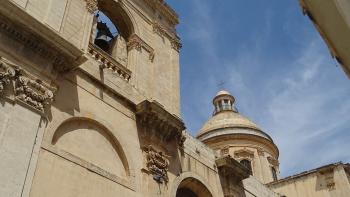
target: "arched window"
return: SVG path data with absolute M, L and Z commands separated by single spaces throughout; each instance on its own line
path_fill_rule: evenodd
M 276 169 L 273 167 L 271 167 L 272 177 L 273 175 L 273 180 L 276 181 L 278 180 L 277 175 Z
M 250 170 L 250 174 L 252 175 L 252 170 L 251 161 L 246 159 L 244 159 L 239 162 L 248 169 Z

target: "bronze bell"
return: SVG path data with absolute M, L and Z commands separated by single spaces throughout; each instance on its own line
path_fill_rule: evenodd
M 94 41 L 95 46 L 96 45 L 103 50 L 107 52 L 109 52 L 110 48 L 111 41 L 113 38 L 113 36 L 106 24 L 107 23 L 99 22 L 97 24 L 97 31 L 98 29 L 97 35 Z

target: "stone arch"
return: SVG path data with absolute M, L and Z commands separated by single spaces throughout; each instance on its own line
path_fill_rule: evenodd
M 62 122 L 55 130 L 51 139 L 51 144 L 58 149 L 65 151 L 71 154 L 97 166 L 106 171 L 121 177 L 125 178 L 130 176 L 130 167 L 125 153 L 119 141 L 108 128 L 96 120 L 84 117 L 73 117 Z
M 120 2 L 121 1 L 117 2 L 114 0 L 99 0 L 98 3 L 98 9 L 102 11 L 114 24 L 118 29 L 118 30 L 122 36 L 126 39 L 128 39 L 134 32 L 135 34 L 136 25 L 135 21 L 128 9 L 126 8 L 124 4 Z
M 175 179 L 173 185 L 171 192 L 171 197 L 181 197 L 180 191 L 182 194 L 186 194 L 192 197 L 213 197 L 214 192 L 213 191 L 208 182 L 206 181 L 201 177 L 191 172 L 185 172 Z

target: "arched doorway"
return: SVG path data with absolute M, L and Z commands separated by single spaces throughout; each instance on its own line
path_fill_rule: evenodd
M 212 195 L 208 189 L 203 183 L 196 179 L 191 177 L 188 177 L 181 181 L 181 182 L 176 192 L 176 197 L 212 197 Z

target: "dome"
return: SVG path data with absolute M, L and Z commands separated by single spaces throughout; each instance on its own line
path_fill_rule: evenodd
M 218 92 L 213 100 L 213 102 L 215 109 L 213 116 L 207 121 L 199 131 L 196 137 L 202 140 L 212 137 L 220 135 L 235 134 L 247 134 L 259 136 L 264 138 L 272 142 L 271 137 L 262 131 L 256 124 L 246 117 L 242 115 L 238 112 L 234 106 L 235 99 L 230 93 L 224 90 Z M 231 107 L 225 107 L 225 102 L 226 98 L 232 98 L 229 103 Z

